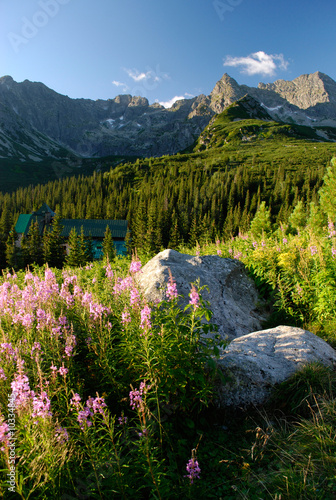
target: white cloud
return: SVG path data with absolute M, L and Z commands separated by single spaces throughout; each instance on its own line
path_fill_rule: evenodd
M 171 100 L 163 102 L 159 102 L 159 104 L 160 104 L 166 108 L 170 108 L 176 101 L 181 100 L 186 98 L 183 96 L 176 96 L 171 99 Z
M 135 69 L 133 70 L 125 68 L 125 70 L 129 77 L 133 79 L 136 82 L 145 81 L 151 78 L 153 72 L 151 70 L 146 72 L 141 72 Z
M 121 87 L 123 92 L 125 92 L 129 90 L 129 87 L 124 82 L 120 82 L 115 80 L 111 82 L 113 83 L 112 84 L 116 86 L 117 87 Z
M 242 73 L 245 73 L 251 76 L 252 75 L 260 74 L 266 76 L 273 76 L 278 68 L 285 70 L 287 69 L 289 63 L 285 60 L 283 54 L 279 54 L 269 55 L 262 51 L 257 52 L 253 53 L 246 57 L 235 57 L 227 56 L 224 61 L 223 66 L 242 67 Z
M 185 92 L 185 94 L 184 94 L 187 98 L 191 98 L 196 97 L 194 96 L 196 95 L 192 94 Z

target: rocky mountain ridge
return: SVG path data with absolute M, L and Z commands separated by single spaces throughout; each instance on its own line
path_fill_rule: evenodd
M 226 74 L 218 81 L 210 95 L 200 95 L 191 99 L 178 100 L 171 108 L 167 109 L 157 103 L 151 105 L 146 98 L 127 95 L 121 95 L 109 100 L 72 99 L 50 89 L 42 83 L 27 81 L 17 83 L 9 76 L 0 77 L 0 157 L 5 158 L 19 156 L 23 162 L 27 156 L 41 159 L 46 156 L 60 157 L 73 154 L 84 157 L 99 157 L 111 155 L 159 156 L 165 154 L 173 154 L 191 145 L 198 137 L 214 115 L 220 113 L 234 102 L 248 94 L 261 104 L 267 114 L 274 120 L 305 125 L 316 128 L 325 127 L 336 127 L 336 82 L 323 73 L 318 72 L 308 75 L 302 75 L 292 81 L 278 80 L 271 84 L 260 83 L 257 88 L 239 84 L 232 78 Z M 328 140 L 328 129 L 320 133 Z

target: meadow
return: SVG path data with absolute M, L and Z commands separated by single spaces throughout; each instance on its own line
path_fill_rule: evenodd
M 222 346 L 221 341 L 205 341 L 203 335 L 211 327 L 200 322 L 203 317 L 211 321 L 211 312 L 197 283 L 191 284 L 188 304 L 183 311 L 178 305 L 178 292 L 173 275 L 167 284 L 164 302 L 147 304 L 137 283 L 137 277 L 150 255 L 141 254 L 61 269 L 34 266 L 24 271 L 5 270 L 0 285 L 1 340 L 0 345 L 0 424 L 1 472 L 0 495 L 6 499 L 87 499 L 91 498 L 160 499 L 190 498 L 219 499 L 333 499 L 336 494 L 335 464 L 336 460 L 336 372 L 317 364 L 307 366 L 275 390 L 271 399 L 264 406 L 246 411 L 217 408 L 215 385 L 221 382 L 215 361 Z M 198 255 L 209 254 L 241 260 L 258 287 L 261 299 L 267 302 L 271 315 L 266 327 L 284 324 L 300 326 L 314 332 L 336 347 L 335 321 L 336 236 L 332 201 L 328 193 L 334 182 L 334 172 L 330 167 L 319 195 L 320 204 L 298 202 L 285 224 L 273 224 L 269 208 L 262 201 L 248 231 L 224 240 L 207 241 L 194 247 L 178 246 L 179 251 Z

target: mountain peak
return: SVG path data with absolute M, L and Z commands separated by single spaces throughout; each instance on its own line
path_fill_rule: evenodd
M 228 107 L 230 105 L 234 102 L 243 97 L 246 93 L 241 88 L 239 84 L 231 77 L 226 73 L 222 77 L 216 84 L 210 95 L 211 102 L 210 106 L 212 110 L 216 113 L 222 112 L 224 108 Z
M 3 84 L 11 85 L 11 84 L 15 83 L 12 77 L 8 75 L 4 75 L 6 76 L 0 77 L 0 83 Z
M 318 71 L 314 73 L 301 75 L 292 81 L 278 80 L 270 84 L 259 83 L 258 88 L 264 90 L 270 90 L 275 92 L 290 103 L 295 105 L 302 109 L 306 109 L 315 106 L 316 104 L 330 102 L 336 102 L 336 82 L 322 72 Z

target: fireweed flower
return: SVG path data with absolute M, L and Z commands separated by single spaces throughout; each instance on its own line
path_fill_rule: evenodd
M 68 356 L 66 357 L 71 357 L 73 354 L 73 350 L 76 345 L 77 345 L 76 336 L 74 335 L 69 335 L 66 339 L 66 344 L 64 348 L 65 354 L 63 357 Z
M 217 255 L 220 256 L 222 255 L 222 251 L 219 249 L 217 249 Z
M 133 307 L 135 307 L 139 305 L 140 299 L 140 295 L 138 289 L 134 286 L 131 291 L 130 294 L 130 305 Z
M 75 393 L 73 397 L 71 398 L 70 402 L 70 406 L 74 406 L 78 411 L 79 409 L 81 398 L 78 393 Z M 71 412 L 73 409 L 74 408 L 71 408 Z
M 66 326 L 67 324 L 67 317 L 65 316 L 60 316 L 58 319 L 59 324 L 62 326 Z
M 113 271 L 110 264 L 108 264 L 105 268 L 105 273 L 106 277 L 109 277 L 107 278 L 112 279 L 114 275 Z
M 62 365 L 63 366 L 58 369 L 58 372 L 60 375 L 65 377 L 67 375 L 68 371 L 68 369 L 64 367 L 64 365 Z
M 150 322 L 151 316 L 151 309 L 147 304 L 141 311 L 140 313 L 141 317 L 140 327 L 146 331 L 151 328 L 151 320 Z
M 333 260 L 336 256 L 336 248 L 332 247 L 332 251 L 331 249 L 332 255 Z
M 139 390 L 137 389 L 132 389 L 129 394 L 130 400 L 130 405 L 133 410 L 136 408 L 140 408 L 143 401 L 142 396 L 147 393 L 147 392 L 150 388 L 150 386 L 147 386 L 145 382 L 141 382 Z
M 0 354 L 1 354 L 5 353 L 6 359 L 6 360 L 15 361 L 16 361 L 16 354 L 14 348 L 13 348 L 11 343 L 1 343 L 0 346 Z
M 310 247 L 311 256 L 315 255 L 317 252 L 317 247 L 314 245 Z
M 122 314 L 121 321 L 124 326 L 131 322 L 131 317 L 129 311 L 128 311 L 125 306 L 124 312 L 123 310 Z
M 93 414 L 87 406 L 81 411 L 79 411 L 77 419 L 80 424 L 81 429 L 84 430 L 84 423 L 88 427 L 92 426 L 92 422 L 89 419 L 89 417 L 93 416 Z
M 178 297 L 177 287 L 173 277 L 171 273 L 170 274 L 169 280 L 167 285 L 166 296 L 169 302 L 170 301 L 171 301 Z
M 7 378 L 2 367 L 0 367 L 0 379 L 6 380 Z
M 142 265 L 140 260 L 132 260 L 132 261 L 130 265 L 129 271 L 134 274 L 140 271 Z
M 129 419 L 125 416 L 123 415 L 119 417 L 118 418 L 119 425 L 124 426 L 122 425 L 126 425 L 126 424 L 128 420 Z
M 37 353 L 43 354 L 43 351 L 41 351 L 41 346 L 39 342 L 34 342 L 34 343 L 31 350 L 31 359 L 33 356 L 33 354 L 35 350 L 39 352 Z
M 334 225 L 331 219 L 329 217 L 328 222 L 328 228 L 329 238 L 331 238 L 335 236 L 336 236 L 336 233 Z
M 283 238 L 283 240 L 282 240 L 284 245 L 288 243 L 288 242 L 287 238 Z
M 194 285 L 192 285 L 191 292 L 189 293 L 190 301 L 189 299 L 189 304 L 193 305 L 195 309 L 199 307 L 199 295 Z
M 4 452 L 5 451 L 5 447 L 8 447 L 9 443 L 9 438 L 8 434 L 10 430 L 8 425 L 5 420 L 3 416 L 0 413 L 0 451 Z
M 56 428 L 55 432 L 55 436 L 58 442 L 62 443 L 60 444 L 65 444 L 65 442 L 67 442 L 69 438 L 68 432 L 67 432 L 66 428 L 63 428 L 59 426 L 59 427 Z
M 34 394 L 31 390 L 29 384 L 29 380 L 27 376 L 21 373 L 22 374 L 14 374 L 14 381 L 11 382 L 11 388 L 13 393 L 16 393 L 16 408 L 23 408 L 27 406 Z
M 186 469 L 188 473 L 186 477 L 190 479 L 190 484 L 193 484 L 194 480 L 195 479 L 199 479 L 200 477 L 201 470 L 198 463 L 196 457 L 194 449 L 192 452 L 192 457 L 188 462 L 186 466 Z
M 51 408 L 51 404 L 47 394 L 45 391 L 42 391 L 40 395 L 36 397 L 35 395 L 33 398 L 33 408 L 32 417 L 40 417 L 45 419 L 46 417 L 51 416 L 52 416 Z
M 107 406 L 104 399 L 105 398 L 99 397 L 98 394 L 96 398 L 89 397 L 86 403 L 86 407 L 93 410 L 94 413 L 99 413 L 104 415 L 105 413 L 104 409 Z

